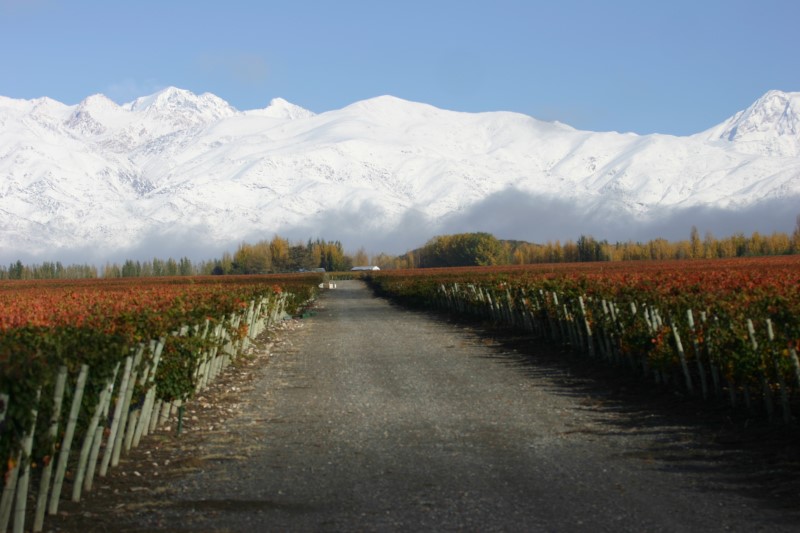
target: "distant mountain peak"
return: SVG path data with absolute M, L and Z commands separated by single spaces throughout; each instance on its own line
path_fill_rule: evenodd
M 224 100 L 210 93 L 205 93 L 198 95 L 188 90 L 172 87 L 168 87 L 151 95 L 138 98 L 125 106 L 131 111 L 167 119 L 177 125 L 194 125 L 212 122 L 237 113 L 236 109 L 231 106 Z
M 707 136 L 708 140 L 723 140 L 736 143 L 742 151 L 767 155 L 794 157 L 800 155 L 800 92 L 785 92 L 771 89 L 746 109 L 737 113 L 725 122 L 710 130 Z
M 789 93 L 773 90 L 768 92 L 740 114 L 726 133 L 729 140 L 735 141 L 755 132 L 768 132 L 777 135 L 788 135 L 797 136 L 800 131 L 800 93 Z
M 405 111 L 414 109 L 418 110 L 437 111 L 441 112 L 442 110 L 428 104 L 416 102 L 390 95 L 382 95 L 358 101 L 344 108 L 344 109 L 359 110 L 370 112 Z
M 315 113 L 300 106 L 294 104 L 280 97 L 277 97 L 272 99 L 266 108 L 259 110 L 255 110 L 254 114 L 275 118 L 291 119 L 291 120 L 315 117 Z
M 89 96 L 79 103 L 78 107 L 83 109 L 98 108 L 118 110 L 120 106 L 115 102 L 103 94 L 98 93 Z
M 197 95 L 187 90 L 170 86 L 147 96 L 139 97 L 132 102 L 127 106 L 133 111 L 142 111 L 153 108 L 167 108 L 193 101 L 197 99 Z
M 41 97 L 30 100 L 33 112 L 41 112 L 45 114 L 56 113 L 68 108 L 66 105 L 58 101 L 48 97 Z
M 794 209 L 800 196 L 800 148 L 797 117 L 800 93 L 770 92 L 714 129 L 689 137 L 587 132 L 513 112 L 460 113 L 384 94 L 318 115 L 277 97 L 266 108 L 239 112 L 217 96 L 169 87 L 119 107 L 102 95 L 92 95 L 72 107 L 48 98 L 29 100 L 0 98 L 0 229 L 0 261 L 14 260 L 9 254 L 36 255 L 59 249 L 98 249 L 105 253 L 154 243 L 164 250 L 163 235 L 185 235 L 168 246 L 195 246 L 236 242 L 254 235 L 302 231 L 305 235 L 368 232 L 373 239 L 411 239 L 415 232 L 462 231 L 468 224 L 484 230 L 507 227 L 511 231 L 537 231 L 536 227 L 554 228 L 577 216 L 579 232 L 613 221 L 612 229 L 627 227 L 646 216 L 658 217 L 677 209 L 730 209 L 738 212 L 778 198 Z M 770 207 L 768 217 L 780 214 Z M 784 218 L 793 223 L 796 212 Z

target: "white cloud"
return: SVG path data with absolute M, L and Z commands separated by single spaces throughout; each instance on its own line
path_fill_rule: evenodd
M 800 210 L 800 197 L 767 201 L 735 210 L 705 207 L 673 208 L 656 208 L 649 211 L 646 216 L 635 216 L 609 205 L 597 207 L 586 207 L 540 195 L 526 194 L 514 189 L 508 189 L 490 196 L 462 212 L 449 216 L 440 227 L 446 233 L 481 231 L 490 232 L 499 238 L 524 240 L 542 243 L 548 241 L 574 239 L 584 235 L 611 242 L 631 240 L 644 241 L 660 237 L 672 240 L 688 239 L 693 225 L 702 233 L 710 230 L 716 237 L 725 237 L 738 233 L 749 235 L 755 231 L 766 234 L 776 231 L 791 233 Z
M 546 196 L 529 194 L 511 188 L 492 195 L 467 209 L 439 220 L 431 220 L 421 213 L 410 211 L 392 229 L 382 230 L 373 227 L 386 216 L 376 206 L 364 205 L 357 211 L 328 211 L 318 215 L 299 227 L 279 229 L 277 233 L 289 238 L 303 241 L 310 237 L 342 241 L 346 250 L 355 250 L 362 246 L 371 253 L 384 252 L 398 254 L 421 246 L 436 235 L 469 232 L 489 232 L 501 239 L 512 239 L 540 243 L 558 240 L 575 240 L 584 235 L 611 242 L 632 240 L 640 242 L 662 237 L 673 241 L 688 239 L 692 226 L 696 226 L 702 235 L 709 231 L 720 239 L 740 232 L 748 236 L 756 231 L 767 234 L 777 231 L 789 234 L 793 231 L 800 208 L 800 198 L 767 201 L 737 210 L 700 207 L 680 209 L 670 208 L 654 209 L 646 217 L 632 215 L 611 206 L 589 208 Z
M 108 261 L 122 263 L 125 259 L 144 260 L 188 257 L 194 261 L 218 258 L 226 251 L 233 253 L 240 241 L 254 243 L 277 234 L 295 243 L 320 238 L 330 241 L 340 241 L 346 250 L 353 251 L 363 247 L 371 254 L 382 252 L 398 255 L 423 245 L 436 235 L 478 231 L 489 232 L 501 239 L 512 239 L 536 242 L 577 240 L 582 234 L 611 242 L 632 240 L 645 241 L 660 237 L 674 241 L 688 239 L 693 225 L 704 235 L 708 230 L 719 239 L 738 233 L 749 235 L 756 231 L 767 234 L 777 231 L 789 234 L 794 230 L 800 209 L 800 198 L 767 201 L 737 211 L 716 208 L 658 209 L 651 211 L 646 219 L 608 207 L 601 209 L 581 208 L 567 202 L 539 195 L 526 194 L 514 189 L 508 189 L 491 196 L 467 209 L 439 220 L 431 220 L 420 212 L 411 210 L 388 229 L 380 229 L 386 215 L 378 205 L 364 203 L 356 209 L 329 210 L 310 217 L 304 223 L 215 241 L 208 240 L 212 229 L 201 225 L 187 228 L 160 228 L 149 231 L 134 245 L 125 249 L 111 251 L 95 247 L 55 250 L 43 257 L 2 249 L 0 264 L 7 264 L 19 258 L 25 263 L 58 260 L 64 263 L 87 263 L 101 265 Z

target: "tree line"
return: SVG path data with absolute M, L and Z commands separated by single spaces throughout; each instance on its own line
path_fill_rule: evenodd
M 352 266 L 352 260 L 344 251 L 341 242 L 337 241 L 330 242 L 320 239 L 303 243 L 291 244 L 289 240 L 276 235 L 272 240 L 261 240 L 255 243 L 241 242 L 233 254 L 226 252 L 220 258 L 204 261 L 193 262 L 188 258 L 162 260 L 157 258 L 149 262 L 127 260 L 121 265 L 109 262 L 102 270 L 101 275 L 108 278 L 119 277 L 129 277 L 256 274 L 265 274 L 307 271 L 323 268 L 327 271 L 349 270 Z
M 511 248 L 510 263 L 517 264 L 560 262 L 606 261 L 689 259 L 706 259 L 796 254 L 800 253 L 800 217 L 797 227 L 791 235 L 779 231 L 766 236 L 754 231 L 749 237 L 738 232 L 726 238 L 717 238 L 707 231 L 702 239 L 697 228 L 693 227 L 688 240 L 671 241 L 661 238 L 653 239 L 645 242 L 631 241 L 610 243 L 605 240 L 599 241 L 590 236 L 581 236 L 576 242 L 568 241 L 562 244 L 557 241 L 539 245 L 526 244 Z
M 8 267 L 0 266 L 0 279 L 75 279 L 94 278 L 98 277 L 98 270 L 96 266 L 87 264 L 76 264 L 64 265 L 60 262 L 46 262 L 28 265 L 21 262 L 21 259 L 11 263 Z
M 306 243 L 291 244 L 287 239 L 276 236 L 271 240 L 262 240 L 253 244 L 242 242 L 233 254 L 225 252 L 221 258 L 194 262 L 187 257 L 162 259 L 156 257 L 150 261 L 127 259 L 123 263 L 107 262 L 100 268 L 90 265 L 63 265 L 59 262 L 48 262 L 27 265 L 18 260 L 7 267 L 0 266 L 0 279 L 64 279 L 142 277 L 279 273 L 305 271 L 323 268 L 327 271 L 338 271 L 349 270 L 353 265 L 354 258 L 366 264 L 366 255 L 362 248 L 352 257 L 346 254 L 340 241 L 310 240 Z
M 260 274 L 305 271 L 323 268 L 327 271 L 338 271 L 349 270 L 353 265 L 352 258 L 345 253 L 341 241 L 327 241 L 320 239 L 292 245 L 287 239 L 276 236 L 270 241 L 263 240 L 253 244 L 241 243 L 233 255 L 226 252 L 221 259 L 213 261 L 209 274 Z
M 584 235 L 580 236 L 576 241 L 549 241 L 543 244 L 498 239 L 487 233 L 467 233 L 434 237 L 422 247 L 393 258 L 379 257 L 375 263 L 382 268 L 415 268 L 576 262 L 687 259 L 706 259 L 796 254 L 800 254 L 800 215 L 796 227 L 791 235 L 779 231 L 766 236 L 754 231 L 749 237 L 739 232 L 725 238 L 717 238 L 709 231 L 701 238 L 699 230 L 694 226 L 691 230 L 689 239 L 676 241 L 658 238 L 643 242 L 639 241 L 611 242 Z
M 362 248 L 353 254 L 346 254 L 340 241 L 310 240 L 293 244 L 288 240 L 277 235 L 270 240 L 262 240 L 253 244 L 242 242 L 233 254 L 227 252 L 217 259 L 193 262 L 188 257 L 163 259 L 155 258 L 151 261 L 126 260 L 121 264 L 109 262 L 99 269 L 89 264 L 64 265 L 54 262 L 26 265 L 19 260 L 6 267 L 0 266 L 0 279 L 59 279 L 246 274 L 262 274 L 307 271 L 323 268 L 327 271 L 345 271 L 356 265 L 376 265 L 384 269 L 550 263 L 569 262 L 722 258 L 795 254 L 800 253 L 800 215 L 792 234 L 776 232 L 766 236 L 754 231 L 749 237 L 740 232 L 724 238 L 716 238 L 708 231 L 701 237 L 698 229 L 693 227 L 688 239 L 676 241 L 658 238 L 647 241 L 610 242 L 582 234 L 577 240 L 549 241 L 543 244 L 498 239 L 489 233 L 478 232 L 436 236 L 422 247 L 398 256 L 384 253 L 371 256 Z

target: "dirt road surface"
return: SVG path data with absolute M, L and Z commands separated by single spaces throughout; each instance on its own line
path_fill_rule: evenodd
M 495 340 L 473 325 L 452 322 L 428 313 L 407 310 L 375 297 L 360 281 L 348 281 L 321 296 L 314 315 L 283 336 L 240 385 L 222 384 L 216 418 L 198 411 L 186 421 L 204 430 L 160 437 L 123 461 L 119 473 L 99 482 L 100 488 L 81 505 L 65 504 L 60 519 L 52 523 L 53 530 L 108 531 L 633 531 L 799 531 L 800 521 L 796 476 L 785 468 L 794 460 L 778 446 L 767 452 L 753 451 L 752 446 L 719 443 L 712 428 L 691 423 L 691 417 L 666 415 L 580 375 L 573 364 L 560 364 L 554 350 L 528 346 L 526 354 L 506 339 Z

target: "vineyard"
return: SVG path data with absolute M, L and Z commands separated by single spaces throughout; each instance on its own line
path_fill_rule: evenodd
M 184 407 L 194 394 L 207 386 L 226 366 L 244 354 L 255 337 L 287 314 L 294 314 L 313 297 L 321 276 L 309 275 L 166 278 L 127 280 L 37 281 L 0 281 L 0 470 L 3 490 L 0 500 L 0 533 L 12 526 L 12 531 L 42 530 L 45 514 L 56 514 L 65 488 L 74 502 L 92 488 L 94 476 L 105 476 L 109 468 L 117 465 L 121 454 L 138 445 L 140 440 L 171 416 L 177 416 L 179 432 Z
M 659 384 L 703 399 L 723 399 L 736 409 L 792 424 L 800 406 L 800 256 L 786 256 L 769 258 L 654 262 L 590 263 L 510 267 L 450 268 L 370 273 L 366 279 L 380 293 L 412 305 L 438 308 L 524 330 L 537 338 L 561 344 L 606 364 L 628 369 Z
M 0 281 L 0 472 L 3 476 L 0 503 L 0 531 L 42 531 L 46 514 L 56 514 L 64 497 L 77 501 L 133 447 L 167 420 L 174 420 L 179 433 L 185 405 L 229 364 L 245 354 L 253 339 L 287 314 L 297 314 L 312 297 L 323 278 L 315 273 L 279 276 L 229 276 L 67 281 Z M 376 291 L 409 305 L 441 309 L 524 331 L 541 342 L 557 343 L 594 360 L 699 399 L 728 403 L 735 410 L 785 424 L 794 424 L 800 408 L 800 256 L 770 258 L 652 262 L 558 264 L 514 267 L 451 268 L 368 272 L 363 275 Z M 346 272 L 330 276 L 331 281 L 362 275 Z

